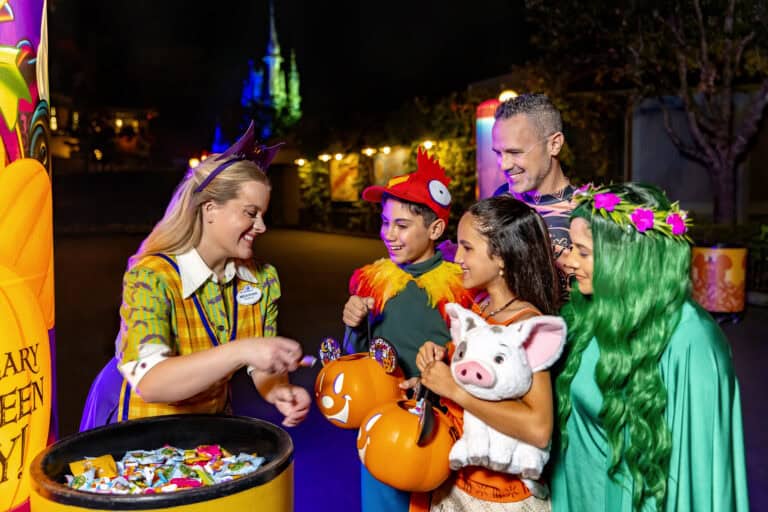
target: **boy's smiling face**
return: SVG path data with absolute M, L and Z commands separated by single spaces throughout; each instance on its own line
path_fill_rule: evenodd
M 423 262 L 435 255 L 435 241 L 441 236 L 444 229 L 444 221 L 438 219 L 429 226 L 425 226 L 424 219 L 421 215 L 414 214 L 407 205 L 393 198 L 388 198 L 383 202 L 381 218 L 380 236 L 386 247 L 390 258 L 395 264 L 402 265 Z

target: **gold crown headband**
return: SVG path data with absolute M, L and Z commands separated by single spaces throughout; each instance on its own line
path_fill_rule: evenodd
M 680 209 L 679 202 L 674 202 L 668 211 L 635 204 L 631 202 L 621 193 L 614 193 L 604 186 L 596 187 L 588 184 L 576 190 L 573 197 L 579 204 L 586 203 L 591 203 L 593 214 L 597 213 L 624 228 L 633 228 L 638 232 L 652 236 L 658 234 L 674 239 L 681 239 L 693 243 L 687 231 L 693 225 L 687 211 Z

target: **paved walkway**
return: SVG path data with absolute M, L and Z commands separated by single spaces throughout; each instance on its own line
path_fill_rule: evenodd
M 141 237 L 93 235 L 89 236 L 58 236 L 55 241 L 57 362 L 59 409 L 62 436 L 77 431 L 81 409 L 91 381 L 111 355 L 118 324 L 117 312 L 120 300 L 121 279 L 127 258 L 138 246 Z M 280 308 L 280 333 L 301 341 L 307 353 L 316 353 L 321 337 L 342 335 L 341 311 L 347 296 L 347 280 L 353 268 L 385 255 L 379 240 L 287 230 L 273 230 L 256 240 L 257 253 L 278 267 L 284 293 Z M 300 426 L 289 430 L 295 442 L 296 511 L 342 510 L 352 512 L 359 510 L 359 465 L 354 444 L 356 432 L 335 428 L 313 409 L 309 419 Z M 752 510 L 768 510 L 768 430 L 765 418 L 768 413 L 765 400 L 768 366 L 768 309 L 752 309 L 741 323 L 724 325 L 724 329 L 732 343 L 736 370 L 741 382 Z M 235 381 L 235 405 L 238 410 L 279 422 L 272 409 L 250 390 L 247 382 L 239 375 Z M 294 375 L 294 380 L 311 390 L 317 368 L 301 370 Z

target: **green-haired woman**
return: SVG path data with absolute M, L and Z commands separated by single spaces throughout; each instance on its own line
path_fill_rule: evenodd
M 560 430 L 559 454 L 555 459 L 552 486 L 553 512 L 706 511 L 734 512 L 748 510 L 740 399 L 727 339 L 711 317 L 691 300 L 689 280 L 690 251 L 687 214 L 655 187 L 630 183 L 579 190 L 579 205 L 571 215 L 572 252 L 567 263 L 575 278 L 571 301 L 562 309 L 569 328 L 568 354 L 556 384 Z

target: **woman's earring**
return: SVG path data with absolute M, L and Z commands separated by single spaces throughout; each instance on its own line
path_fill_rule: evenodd
M 505 269 L 501 268 L 499 270 L 499 276 L 503 277 L 504 275 L 504 270 Z

